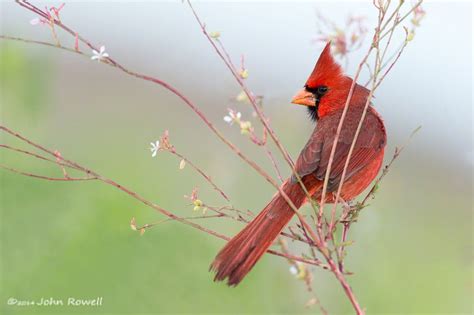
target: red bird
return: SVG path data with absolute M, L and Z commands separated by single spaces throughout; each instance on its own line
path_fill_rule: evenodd
M 295 168 L 310 194 L 317 200 L 321 199 L 322 187 L 336 131 L 353 81 L 350 77 L 344 75 L 341 67 L 335 61 L 330 52 L 330 43 L 328 43 L 322 52 L 313 71 L 302 90 L 293 98 L 292 103 L 307 106 L 311 117 L 317 124 L 310 138 L 297 159 Z M 234 286 L 240 283 L 277 237 L 293 216 L 294 212 L 281 195 L 277 193 L 266 207 L 240 232 L 226 244 L 216 257 L 210 268 L 216 272 L 215 281 L 227 279 L 228 285 Z M 351 200 L 363 192 L 374 179 L 381 168 L 386 140 L 386 131 L 381 117 L 372 106 L 369 106 L 360 132 L 350 159 L 341 194 L 344 200 Z M 337 191 L 348 153 L 370 91 L 362 86 L 356 84 L 338 141 L 329 177 L 326 202 L 334 202 L 333 192 Z M 294 176 L 285 181 L 281 187 L 298 209 L 307 201 L 306 195 Z

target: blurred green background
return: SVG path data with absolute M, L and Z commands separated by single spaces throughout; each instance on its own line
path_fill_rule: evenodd
M 303 307 L 310 297 L 303 283 L 289 273 L 287 261 L 267 254 L 241 285 L 233 289 L 214 283 L 207 267 L 224 242 L 175 222 L 166 222 L 140 235 L 130 229 L 129 222 L 135 216 L 139 225 L 159 220 L 164 217 L 116 189 L 97 182 L 47 182 L 1 171 L 1 277 L 0 314 L 126 313 L 314 313 L 318 310 Z M 472 302 L 472 55 L 471 4 L 465 2 L 426 4 L 427 17 L 396 68 L 376 94 L 375 103 L 384 116 L 390 137 L 387 159 L 420 123 L 423 127 L 393 167 L 377 195 L 348 236 L 356 242 L 349 249 L 346 267 L 355 273 L 349 280 L 362 305 L 371 313 L 472 313 Z M 213 190 L 187 166 L 179 171 L 179 160 L 162 151 L 153 159 L 147 146 L 167 129 L 176 148 L 204 169 L 229 194 L 235 206 L 259 211 L 273 195 L 273 189 L 219 142 L 188 108 L 164 89 L 127 76 L 107 66 L 54 49 L 4 41 L 0 41 L 1 123 L 128 187 L 176 214 L 187 216 L 197 215 L 184 197 L 198 186 L 200 198 L 210 204 L 223 204 Z M 63 19 L 93 42 L 105 44 L 109 54 L 133 69 L 150 73 L 172 83 L 199 105 L 224 133 L 271 173 L 272 169 L 262 151 L 221 120 L 229 106 L 241 111 L 245 118 L 252 119 L 250 106 L 230 101 L 240 90 L 204 40 L 187 7 L 179 2 L 115 3 L 72 2 L 63 9 Z M 322 47 L 310 42 L 316 33 L 316 8 L 339 23 L 350 14 L 366 14 L 368 26 L 376 17 L 369 3 L 336 2 L 296 3 L 199 3 L 195 5 L 211 30 L 219 30 L 236 61 L 244 52 L 250 75 L 248 85 L 258 94 L 265 95 L 265 109 L 283 143 L 295 158 L 313 128 L 302 108 L 289 105 L 289 99 L 303 83 Z M 1 2 L 2 34 L 50 40 L 47 28 L 27 23 L 34 16 L 11 3 Z M 351 313 L 351 307 L 331 273 L 315 270 L 314 290 L 330 313 Z M 22 300 L 82 298 L 92 298 L 103 297 L 102 307 L 73 307 L 7 306 L 10 296 Z M 1 164 L 33 172 L 60 176 L 60 169 L 1 149 Z M 222 219 L 209 219 L 204 224 L 232 236 L 242 225 Z M 26 148 L 13 138 L 1 133 L 1 143 Z M 59 35 L 64 44 L 73 45 L 70 37 Z M 355 53 L 349 69 L 350 74 L 359 55 Z M 438 22 L 442 15 L 446 23 Z

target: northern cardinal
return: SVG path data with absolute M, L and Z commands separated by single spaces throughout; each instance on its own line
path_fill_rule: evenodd
M 330 43 L 327 43 L 304 87 L 294 96 L 292 103 L 308 106 L 309 113 L 316 126 L 307 143 L 301 152 L 295 164 L 295 170 L 314 199 L 320 202 L 323 183 L 337 129 L 353 79 L 343 74 L 342 68 L 336 62 L 330 52 Z M 239 284 L 270 246 L 294 215 L 294 211 L 278 192 L 269 203 L 245 228 L 229 241 L 216 257 L 210 268 L 216 272 L 214 281 L 221 281 L 227 278 L 228 285 L 233 286 Z M 365 190 L 378 173 L 382 165 L 386 140 L 386 131 L 381 117 L 372 106 L 369 106 L 360 132 L 351 156 L 342 189 L 341 198 L 347 201 L 353 199 Z M 356 84 L 337 144 L 328 182 L 326 202 L 334 202 L 334 193 L 338 188 L 346 159 L 370 91 L 362 86 Z M 292 176 L 283 183 L 281 187 L 298 209 L 308 200 L 296 178 Z

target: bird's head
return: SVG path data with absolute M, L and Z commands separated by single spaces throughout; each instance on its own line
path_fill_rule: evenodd
M 330 50 L 331 43 L 328 42 L 321 54 L 312 72 L 303 88 L 292 98 L 292 103 L 307 106 L 312 118 L 316 120 L 336 110 L 343 108 L 345 104 L 352 83 L 352 79 L 345 75 L 340 65 L 334 59 Z M 350 104 L 356 104 L 365 103 L 369 92 L 366 88 L 356 84 L 355 89 Z

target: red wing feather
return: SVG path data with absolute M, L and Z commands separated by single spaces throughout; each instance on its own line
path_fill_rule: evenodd
M 311 137 L 299 156 L 295 166 L 297 173 L 302 177 L 313 173 L 317 179 L 323 181 L 328 167 L 330 155 L 341 113 L 341 112 L 331 115 L 319 121 Z M 371 108 L 369 108 L 352 154 L 350 160 L 345 178 L 347 180 L 370 163 L 376 157 L 385 144 L 385 132 L 379 132 L 383 126 L 381 121 Z M 329 181 L 328 192 L 334 191 L 338 187 L 354 135 L 358 125 L 362 109 L 361 108 L 348 112 L 341 131 L 332 163 Z

